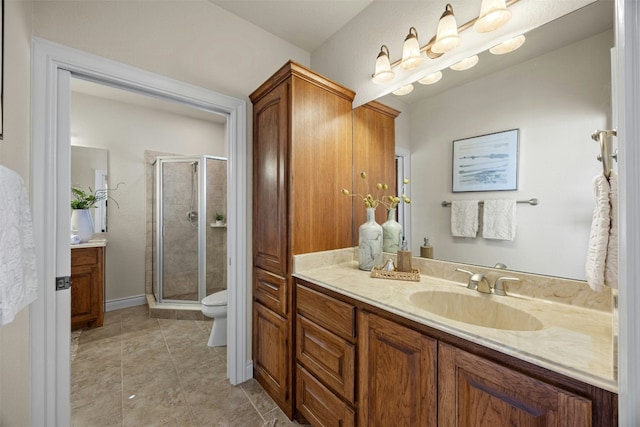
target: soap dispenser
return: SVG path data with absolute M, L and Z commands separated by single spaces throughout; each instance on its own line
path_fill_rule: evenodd
M 433 248 L 429 243 L 429 237 L 424 237 L 424 243 L 420 248 L 420 256 L 424 258 L 433 258 Z
M 401 249 L 397 253 L 397 270 L 401 272 L 412 272 L 412 268 L 411 261 L 412 256 L 411 252 L 408 248 L 406 241 L 403 241 Z

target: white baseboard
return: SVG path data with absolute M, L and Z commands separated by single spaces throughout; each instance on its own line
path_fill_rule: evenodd
M 107 301 L 105 305 L 105 311 L 107 312 L 115 310 L 137 306 L 146 305 L 146 299 L 145 295 L 139 295 L 130 297 L 115 299 Z
M 245 374 L 244 381 L 246 381 L 253 378 L 253 361 L 251 360 L 247 362 L 245 366 Z

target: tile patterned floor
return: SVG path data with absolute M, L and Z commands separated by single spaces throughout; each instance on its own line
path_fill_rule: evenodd
M 299 426 L 294 422 L 290 422 L 255 380 L 251 380 L 233 387 L 226 378 L 226 347 L 209 348 L 206 344 L 212 322 L 208 321 L 150 319 L 146 305 L 106 313 L 103 327 L 83 331 L 79 337 L 76 355 L 72 363 L 71 388 L 72 426 L 83 427 L 124 426 L 177 426 L 184 427 L 209 426 L 268 427 Z

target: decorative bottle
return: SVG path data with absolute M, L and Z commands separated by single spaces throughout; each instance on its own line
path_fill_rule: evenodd
M 359 227 L 359 267 L 361 270 L 370 271 L 373 267 L 382 265 L 383 261 L 382 244 L 383 246 L 383 231 L 381 226 L 375 222 L 375 208 L 366 208 L 367 218 L 366 222 Z
M 383 252 L 396 253 L 400 249 L 400 245 L 403 240 L 403 233 L 402 226 L 396 220 L 396 208 L 387 209 L 387 220 L 382 224 L 383 234 Z

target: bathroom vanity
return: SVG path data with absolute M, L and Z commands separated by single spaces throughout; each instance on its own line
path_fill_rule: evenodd
M 71 329 L 75 330 L 87 327 L 99 327 L 103 325 L 104 311 L 104 263 L 106 239 L 93 242 L 71 245 Z
M 514 295 L 480 295 L 460 282 L 423 275 L 420 282 L 374 279 L 367 272 L 359 270 L 352 250 L 295 256 L 296 315 L 296 379 L 297 410 L 313 425 L 335 426 L 442 425 L 476 426 L 483 425 L 530 425 L 617 426 L 617 391 L 611 314 L 602 310 Z M 494 326 L 474 324 L 489 315 L 475 310 L 499 312 L 491 321 Z M 450 299 L 447 295 L 462 295 L 461 299 Z M 500 318 L 500 310 L 506 310 L 507 316 Z M 437 310 L 448 304 L 448 309 Z

